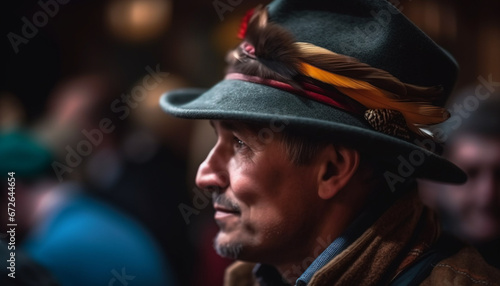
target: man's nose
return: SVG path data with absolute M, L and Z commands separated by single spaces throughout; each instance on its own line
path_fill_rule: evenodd
M 227 168 L 228 163 L 228 159 L 217 144 L 210 152 L 204 161 L 199 166 L 196 178 L 196 185 L 201 189 L 209 191 L 222 191 L 229 186 L 229 174 Z

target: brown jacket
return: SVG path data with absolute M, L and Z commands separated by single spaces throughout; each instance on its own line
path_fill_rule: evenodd
M 439 236 L 439 227 L 434 213 L 422 205 L 415 190 L 401 198 L 374 223 L 371 227 L 346 249 L 315 273 L 308 286 L 345 285 L 357 285 L 361 286 L 376 285 L 387 285 L 412 265 L 435 244 Z M 500 285 L 500 271 L 488 265 L 473 247 L 464 246 L 454 254 L 440 261 L 435 265 L 430 274 L 420 285 L 476 285 Z M 224 286 L 251 286 L 258 285 L 252 273 L 254 263 L 236 262 L 227 269 Z

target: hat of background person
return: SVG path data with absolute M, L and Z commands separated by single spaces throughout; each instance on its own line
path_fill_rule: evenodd
M 33 179 L 50 169 L 50 165 L 53 158 L 52 153 L 32 136 L 26 132 L 19 130 L 15 130 L 7 132 L 0 132 L 0 174 L 6 177 L 8 172 L 15 172 L 14 178 L 25 179 Z
M 444 121 L 450 116 L 442 106 L 454 86 L 458 68 L 454 59 L 413 24 L 394 6 L 384 0 L 276 0 L 264 8 L 254 8 L 244 17 L 239 35 L 242 40 L 240 45 L 228 53 L 226 77 L 210 89 L 185 89 L 168 92 L 159 100 L 163 110 L 175 116 L 194 119 L 244 120 L 272 124 L 276 121 L 286 122 L 286 127 L 326 132 L 353 146 L 377 156 L 395 167 L 397 178 L 420 177 L 444 182 L 463 183 L 467 176 L 457 167 L 434 152 L 438 146 L 422 128 Z

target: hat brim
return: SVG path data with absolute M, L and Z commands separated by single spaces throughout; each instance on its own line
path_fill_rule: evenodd
M 163 95 L 160 100 L 160 104 L 164 111 L 177 117 L 193 119 L 232 120 L 243 120 L 289 126 L 295 128 L 308 128 L 305 130 L 318 130 L 318 132 L 334 132 L 342 141 L 347 142 L 360 149 L 376 154 L 380 158 L 396 166 L 397 173 L 388 174 L 388 179 L 400 182 L 410 177 L 423 178 L 441 182 L 461 184 L 465 182 L 467 178 L 464 172 L 455 165 L 442 157 L 414 144 L 376 131 L 370 128 L 365 120 L 357 116 L 336 108 L 271 87 L 259 84 L 237 80 L 223 80 L 209 90 L 199 89 L 182 89 L 169 92 Z

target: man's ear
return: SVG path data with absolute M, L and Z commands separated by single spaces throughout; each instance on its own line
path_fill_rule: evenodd
M 358 168 L 360 160 L 360 156 L 359 151 L 341 146 L 328 145 L 323 151 L 322 156 L 318 157 L 321 165 L 319 175 L 319 183 L 318 194 L 323 199 L 329 199 L 336 195 L 341 190 L 342 190 L 351 179 Z

